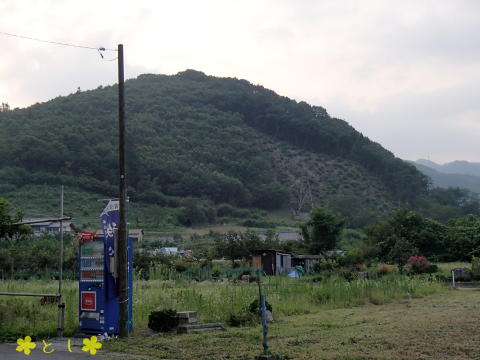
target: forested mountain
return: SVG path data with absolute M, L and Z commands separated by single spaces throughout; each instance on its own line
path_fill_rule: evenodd
M 409 204 L 415 207 L 428 197 L 428 179 L 416 169 L 358 132 L 345 121 L 330 117 L 325 109 L 289 99 L 262 87 L 243 80 L 211 77 L 196 71 L 188 70 L 173 76 L 145 74 L 126 82 L 127 150 L 129 195 L 134 203 L 156 204 L 160 207 L 176 209 L 171 221 L 189 225 L 199 222 L 211 222 L 218 218 L 241 213 L 240 208 L 257 208 L 267 210 L 297 207 L 301 199 L 313 199 L 304 202 L 327 206 L 350 217 L 359 225 L 366 223 L 398 206 Z M 117 163 L 117 86 L 110 86 L 77 93 L 26 108 L 0 112 L 0 194 L 12 196 L 31 184 L 50 186 L 61 184 L 83 191 L 110 196 L 116 195 Z

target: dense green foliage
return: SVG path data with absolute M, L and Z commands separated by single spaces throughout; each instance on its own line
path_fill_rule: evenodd
M 58 236 L 45 234 L 41 236 L 28 235 L 9 237 L 4 237 L 0 238 L 0 278 L 14 278 L 18 279 L 39 278 L 55 278 L 58 274 L 60 243 Z M 74 237 L 68 236 L 64 236 L 64 276 L 72 279 L 76 277 L 77 270 L 77 245 Z
M 449 245 L 446 250 L 449 259 L 456 259 L 469 261 L 473 256 L 478 257 L 480 254 L 480 217 L 472 215 L 468 215 L 462 218 L 452 219 L 446 223 L 449 229 L 448 233 Z
M 420 255 L 425 256 L 429 259 L 439 261 L 469 261 L 472 257 L 480 255 L 480 217 L 472 215 L 452 219 L 445 223 L 441 223 L 421 215 L 409 209 L 404 208 L 396 212 L 388 219 L 366 228 L 367 242 L 370 246 L 370 255 L 378 256 L 382 260 L 403 265 L 411 255 Z M 372 251 L 372 247 L 376 249 L 376 253 Z
M 236 259 L 241 259 L 248 260 L 252 252 L 256 250 L 275 249 L 280 249 L 284 246 L 282 245 L 273 231 L 269 231 L 264 238 L 259 237 L 256 233 L 248 229 L 246 232 L 239 232 L 229 231 L 223 236 L 217 236 L 215 240 L 216 256 L 228 258 L 233 264 Z
M 416 209 L 424 215 L 432 218 L 438 221 L 444 222 L 452 218 L 460 217 L 471 214 L 480 215 L 480 204 L 478 196 L 466 189 L 457 188 L 453 188 L 434 188 L 429 190 L 428 195 L 419 197 L 416 204 Z
M 300 225 L 305 244 L 310 254 L 324 254 L 328 251 L 335 249 L 344 225 L 344 221 L 328 210 L 323 208 L 316 208 L 311 211 L 309 220 Z
M 279 96 L 271 91 L 243 80 L 210 77 L 198 72 L 189 70 L 174 76 L 142 75 L 126 82 L 127 110 L 127 149 L 129 194 L 132 201 L 179 209 L 174 215 L 175 222 L 188 226 L 197 223 L 215 222 L 219 205 L 227 204 L 236 208 L 259 208 L 270 210 L 285 207 L 300 197 L 298 179 L 310 181 L 315 202 L 345 211 L 357 227 L 392 209 L 395 203 L 415 203 L 427 190 L 427 179 L 414 168 L 356 131 L 344 121 L 331 118 L 324 109 Z M 30 184 L 61 184 L 110 197 L 117 192 L 116 185 L 116 85 L 89 91 L 81 92 L 23 109 L 0 112 L 0 195 Z
M 22 213 L 18 210 L 14 212 L 11 208 L 10 203 L 4 199 L 0 198 L 0 239 L 4 237 L 10 237 L 19 236 L 29 233 L 29 228 L 22 225 L 15 224 L 22 219 Z
M 164 310 L 152 311 L 150 314 L 148 320 L 148 327 L 152 330 L 156 332 L 166 332 L 174 330 L 179 324 L 179 319 L 176 311 L 172 309 L 162 309 Z

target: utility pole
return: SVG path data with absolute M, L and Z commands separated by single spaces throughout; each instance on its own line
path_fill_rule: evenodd
M 64 248 L 63 227 L 64 207 L 64 187 L 62 184 L 61 189 L 61 194 L 60 217 L 60 247 L 59 270 L 58 297 L 57 296 L 58 303 L 58 316 L 57 337 L 63 337 L 65 319 L 64 315 L 65 307 L 65 303 L 63 302 L 62 293 L 63 270 L 64 256 Z
M 117 258 L 118 279 L 119 285 L 119 329 L 120 337 L 128 337 L 128 285 L 127 250 L 126 208 L 126 177 L 125 154 L 125 105 L 124 82 L 124 67 L 123 44 L 118 44 L 118 69 L 119 111 L 118 115 L 119 135 L 119 219 L 117 249 L 115 249 Z

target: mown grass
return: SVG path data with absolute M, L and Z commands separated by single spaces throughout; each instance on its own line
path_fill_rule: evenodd
M 406 360 L 417 359 L 452 359 L 463 360 L 479 358 L 480 333 L 478 329 L 478 297 L 480 293 L 477 289 L 465 291 L 453 291 L 417 299 L 408 299 L 380 305 L 368 305 L 352 308 L 327 309 L 319 308 L 314 312 L 309 314 L 288 316 L 269 325 L 269 341 L 271 352 L 281 355 L 281 359 L 329 359 L 333 360 L 360 359 Z M 243 359 L 252 359 L 262 351 L 261 326 L 240 328 L 229 328 L 225 331 L 207 332 L 179 336 L 170 333 L 147 336 L 136 335 L 126 340 L 116 340 L 105 344 L 105 350 L 121 353 L 122 359 L 176 359 L 180 360 Z
M 285 277 L 271 277 L 263 279 L 263 287 L 268 301 L 272 304 L 275 317 L 281 319 L 291 315 L 312 313 L 322 309 L 346 308 L 366 304 L 383 304 L 397 299 L 421 297 L 427 295 L 447 291 L 447 287 L 440 283 L 423 278 L 412 278 L 394 274 L 375 280 L 357 280 L 349 282 L 341 278 L 333 277 L 318 282 L 314 282 L 307 278 L 301 279 L 292 279 Z M 258 297 L 258 286 L 254 283 L 236 283 L 228 280 L 216 282 L 210 281 L 198 282 L 179 280 L 151 280 L 147 281 L 135 280 L 134 285 L 134 325 L 136 329 L 146 328 L 150 311 L 157 309 L 170 308 L 178 311 L 185 310 L 197 311 L 202 321 L 215 321 L 226 322 L 231 315 L 244 314 L 252 301 Z M 35 337 L 56 335 L 57 308 L 56 304 L 40 305 L 40 299 L 0 296 L 0 340 L 13 340 L 20 336 L 29 335 Z M 32 280 L 28 281 L 5 281 L 0 281 L 0 291 L 23 292 L 55 293 L 57 284 L 53 281 Z M 72 280 L 64 283 L 66 308 L 66 335 L 73 335 L 77 328 L 77 312 L 78 302 L 77 283 Z

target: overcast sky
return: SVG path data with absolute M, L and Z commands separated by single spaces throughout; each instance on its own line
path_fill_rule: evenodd
M 57 41 L 114 48 L 119 42 L 125 45 L 126 77 L 133 78 L 144 72 L 174 74 L 189 68 L 199 70 L 211 75 L 242 78 L 271 89 L 282 95 L 325 107 L 331 116 L 344 119 L 365 135 L 405 159 L 427 158 L 440 163 L 460 159 L 480 162 L 480 0 L 434 0 L 430 1 L 386 0 L 238 0 L 112 1 L 0 0 L 0 31 Z M 22 107 L 74 92 L 77 88 L 88 89 L 116 82 L 116 62 L 103 61 L 95 51 L 51 45 L 0 35 L 0 102 L 7 102 L 13 107 Z M 116 54 L 106 52 L 105 59 L 113 59 Z

